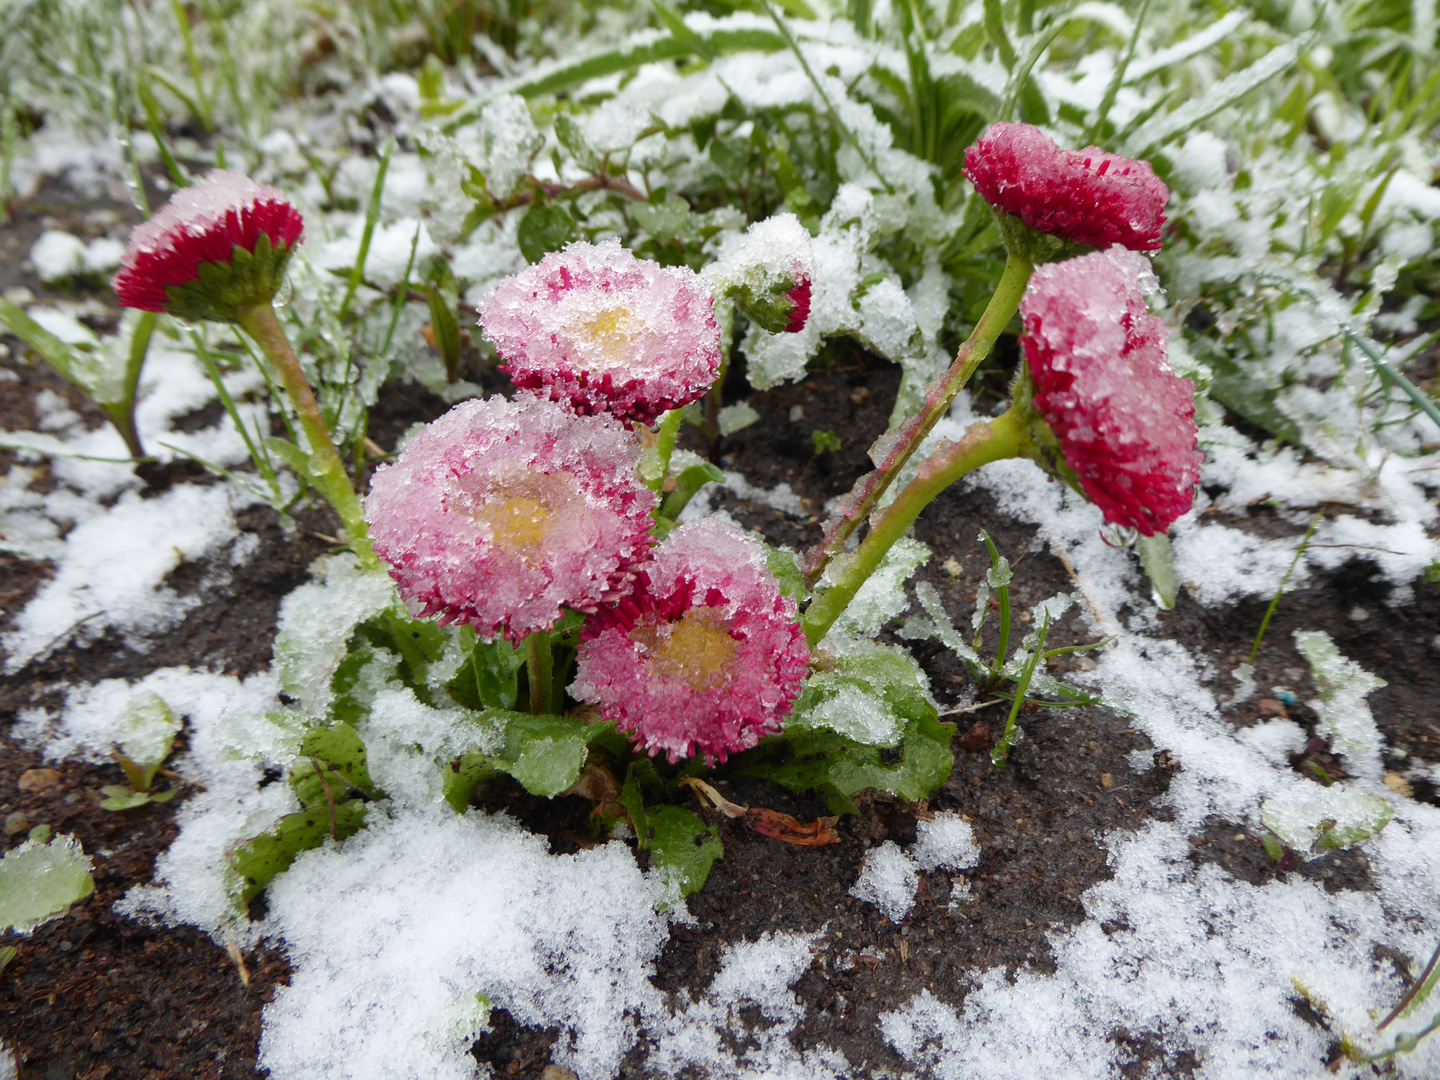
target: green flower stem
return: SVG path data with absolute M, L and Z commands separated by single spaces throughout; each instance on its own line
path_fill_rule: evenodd
M 894 543 L 907 532 L 925 506 L 955 481 L 983 465 L 1004 458 L 1028 456 L 1031 441 L 1028 421 L 1013 409 L 991 421 L 976 421 L 958 442 L 946 442 L 923 462 L 916 477 L 881 514 L 863 541 L 839 571 L 835 583 L 827 590 L 819 591 L 804 616 L 804 631 L 812 648 L 821 641 L 867 579 L 877 569 Z
M 530 714 L 538 715 L 548 713 L 550 708 L 553 674 L 553 659 L 549 632 L 542 630 L 531 634 L 524 640 L 529 688 Z
M 290 398 L 310 445 L 310 479 L 338 514 L 346 531 L 348 543 L 366 568 L 379 569 L 379 562 L 368 539 L 362 504 L 355 492 L 328 429 L 318 403 L 269 300 L 244 308 L 236 321 L 257 343 Z
M 925 388 L 925 401 L 919 412 L 881 440 L 889 440 L 884 454 L 874 471 L 861 478 L 846 499 L 845 509 L 828 523 L 822 540 L 807 553 L 804 568 L 806 586 L 814 588 L 829 561 L 843 551 L 847 540 L 870 514 L 897 475 L 948 410 L 961 389 L 988 354 L 1018 309 L 1034 267 L 1032 260 L 1013 248 L 1008 254 L 1005 269 L 996 290 L 968 339 L 962 344 L 950 369 Z

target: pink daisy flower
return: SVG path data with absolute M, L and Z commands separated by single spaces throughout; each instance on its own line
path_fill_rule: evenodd
M 479 302 L 480 324 L 505 361 L 502 367 L 516 385 L 569 403 L 580 414 L 609 413 L 621 419 L 650 423 L 661 413 L 701 398 L 719 373 L 719 336 L 710 289 L 694 272 L 641 260 L 613 240 L 597 245 L 575 242 L 500 283 Z
M 582 629 L 578 673 L 569 691 L 578 699 L 599 704 L 601 714 L 652 756 L 664 750 L 670 763 L 700 753 L 710 763 L 755 746 L 762 736 L 779 732 L 808 672 L 808 650 L 794 600 L 784 595 L 766 567 L 764 550 L 731 525 L 712 518 L 680 526 L 656 550 L 654 559 L 639 572 L 634 593 L 593 616 Z
M 388 562 L 401 594 L 417 614 L 470 625 L 484 638 L 504 632 L 512 641 L 552 626 L 567 608 L 588 611 L 627 592 L 634 568 L 648 553 L 654 495 L 635 478 L 640 451 L 633 437 L 609 417 L 577 417 L 564 407 L 528 394 L 511 401 L 501 397 L 463 402 L 411 438 L 396 462 L 376 472 L 364 508 L 376 552 Z
M 1039 129 L 1027 124 L 995 123 L 966 151 L 964 171 L 982 197 L 996 209 L 1018 218 L 1032 231 L 1052 234 L 1089 246 L 1106 247 L 1117 244 L 1138 251 L 1158 250 L 1162 246 L 1160 232 L 1170 191 L 1146 162 L 1127 159 L 1092 146 L 1080 151 L 1062 150 Z
M 231 321 L 239 309 L 274 297 L 291 253 L 303 236 L 303 218 L 278 189 L 258 185 L 242 174 L 215 170 L 202 182 L 180 190 L 151 219 L 135 228 L 112 284 L 121 306 L 171 314 L 185 319 Z
M 1146 537 L 1164 531 L 1191 507 L 1204 456 L 1198 451 L 1192 381 L 1179 377 L 1167 360 L 1168 327 L 1148 311 L 1144 297 L 1156 284 L 1146 258 L 1118 247 L 1058 263 L 1047 264 L 1035 270 L 1020 308 L 1025 327 L 1021 340 L 1034 386 L 1033 409 L 1042 415 L 1058 438 L 1065 461 L 1077 475 L 1083 491 L 1114 524 L 1133 527 Z

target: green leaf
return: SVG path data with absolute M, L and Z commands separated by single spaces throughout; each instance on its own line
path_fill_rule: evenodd
M 140 807 L 146 805 L 152 801 L 151 796 L 144 792 L 134 792 L 127 788 L 122 787 L 119 794 L 112 794 L 100 803 L 101 808 L 112 811 L 119 812 Z M 114 785 L 101 789 L 106 792 L 114 791 Z
M 637 224 L 657 239 L 666 240 L 682 235 L 691 216 L 689 204 L 683 199 L 676 196 L 666 196 L 662 202 L 638 203 L 631 208 L 631 214 Z
M 556 715 L 537 715 L 491 710 L 485 718 L 505 724 L 503 750 L 489 759 L 493 766 L 509 774 L 532 794 L 550 798 L 564 791 L 576 782 L 584 765 L 590 744 L 614 735 L 613 725 L 606 723 L 590 724 L 578 719 Z
M 785 728 L 786 733 L 830 730 L 859 745 L 889 748 L 898 745 L 908 724 L 937 717 L 938 712 L 916 661 L 906 650 L 874 643 L 862 643 L 836 661 L 832 668 L 812 674 L 804 684 Z
M 707 824 L 691 810 L 674 806 L 657 806 L 645 812 L 652 862 L 667 880 L 676 884 L 682 898 L 695 893 L 703 886 L 715 861 L 723 856 L 724 848 L 716 828 Z
M 136 791 L 148 791 L 155 774 L 171 752 L 175 736 L 182 726 L 162 699 L 151 692 L 144 692 L 130 701 L 117 725 L 117 741 L 120 748 L 122 769 L 127 763 L 132 767 L 125 770 Z
M 448 694 L 462 707 L 476 711 L 487 709 L 514 710 L 518 700 L 518 673 L 525 663 L 525 653 L 508 643 L 502 636 L 491 641 L 477 640 L 467 663 L 463 664 L 455 677 L 446 687 Z
M 694 496 L 706 483 L 723 483 L 725 478 L 723 471 L 709 462 L 705 462 L 687 467 L 675 478 L 676 484 L 675 490 L 666 496 L 660 515 L 675 521 Z
M 43 923 L 66 912 L 72 904 L 91 894 L 94 889 L 91 861 L 74 836 L 64 834 L 45 844 L 31 839 L 6 853 L 0 861 L 0 930 L 12 929 L 21 934 L 27 934 Z
M 335 722 L 310 728 L 302 739 L 296 763 L 291 769 L 289 779 L 302 805 L 308 808 L 322 807 L 327 809 L 332 798 L 337 802 L 358 792 L 371 799 L 381 797 L 368 772 L 365 746 L 358 733 L 348 723 Z M 317 762 L 323 772 L 317 772 Z
M 830 795 L 832 809 L 852 809 L 849 799 L 865 789 L 883 790 L 913 801 L 928 795 L 946 781 L 954 764 L 949 748 L 955 725 L 939 723 L 937 710 L 913 657 L 903 650 L 870 643 L 839 660 L 833 669 L 809 677 L 781 736 L 762 741 L 759 747 L 737 759 L 741 773 L 769 778 L 795 791 L 822 789 Z
M 517 229 L 517 243 L 522 253 L 529 263 L 536 263 L 548 253 L 557 250 L 580 238 L 575 223 L 564 206 L 537 200 L 526 212 Z
M 287 869 L 301 852 L 321 846 L 329 836 L 342 841 L 363 828 L 366 807 L 362 800 L 352 799 L 337 803 L 333 819 L 327 805 L 307 809 L 283 817 L 268 830 L 241 845 L 230 855 L 230 864 L 242 879 L 235 896 L 242 909 L 280 873 Z
M 782 593 L 801 603 L 807 595 L 802 572 L 799 567 L 796 553 L 788 549 L 772 547 L 766 544 L 766 558 L 767 568 L 775 579 Z
M 1174 561 L 1173 551 L 1169 537 L 1161 532 L 1149 537 L 1139 536 L 1136 546 L 1142 566 L 1152 585 L 1152 596 L 1159 609 L 1167 611 L 1172 610 L 1178 597 L 1179 583 Z
M 471 752 L 452 762 L 444 777 L 442 789 L 444 798 L 457 813 L 464 813 L 469 806 L 476 791 L 483 782 L 498 771 L 487 756 L 478 752 Z
M 309 455 L 294 443 L 280 437 L 268 436 L 261 439 L 262 446 L 285 461 L 298 476 L 306 478 L 310 477 L 310 462 Z
M 460 353 L 460 334 L 458 321 L 455 311 L 441 290 L 432 283 L 425 286 L 435 342 L 444 363 L 448 382 L 452 383 L 457 379 Z

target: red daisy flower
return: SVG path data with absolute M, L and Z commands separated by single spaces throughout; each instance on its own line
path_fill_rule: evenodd
M 1034 386 L 1033 406 L 1057 435 L 1065 461 L 1077 476 L 1082 489 L 1112 523 L 1135 528 L 1145 537 L 1164 531 L 1190 508 L 1203 461 L 1194 418 L 1194 384 L 1176 373 L 1167 360 L 1168 327 L 1148 310 L 1143 296 L 1155 286 L 1147 259 L 1118 247 L 1036 269 L 1020 308 L 1025 328 L 1021 341 Z
M 676 528 L 638 575 L 634 593 L 593 616 L 582 629 L 578 673 L 569 691 L 579 699 L 599 704 L 601 714 L 652 756 L 664 750 L 670 763 L 700 753 L 711 763 L 755 746 L 762 736 L 779 732 L 808 671 L 808 646 L 796 618 L 796 602 L 782 593 L 766 566 L 764 550 L 725 521 L 707 519 Z
M 276 188 L 260 186 L 238 172 L 214 171 L 201 183 L 179 190 L 159 212 L 132 231 L 126 253 L 112 283 L 121 306 L 168 313 L 184 319 L 232 321 L 237 311 L 251 304 L 271 300 L 278 288 L 290 255 L 303 236 L 303 218 Z
M 1158 250 L 1162 246 L 1160 232 L 1170 191 L 1146 162 L 1127 159 L 1092 146 L 1080 151 L 1062 150 L 1039 129 L 1027 124 L 995 123 L 966 151 L 964 171 L 982 197 L 996 209 L 1020 219 L 1031 231 L 1056 235 L 1088 246 L 1103 247 L 1118 244 L 1136 251 Z

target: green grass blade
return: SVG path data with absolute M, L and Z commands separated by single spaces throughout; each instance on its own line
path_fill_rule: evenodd
M 378 222 L 385 179 L 395 147 L 394 139 L 389 139 L 383 148 L 375 181 L 369 199 L 362 233 L 354 265 L 352 266 L 346 290 L 339 309 L 338 318 L 343 319 L 363 278 L 364 270 L 375 228 Z

